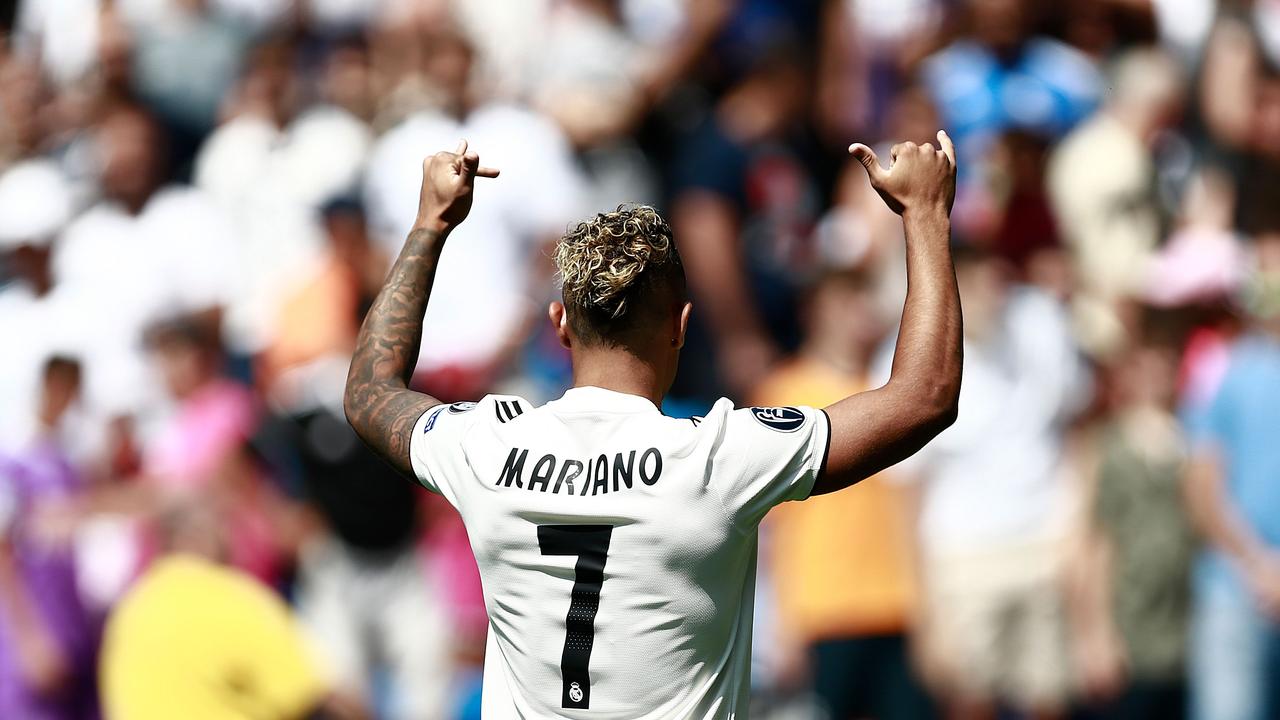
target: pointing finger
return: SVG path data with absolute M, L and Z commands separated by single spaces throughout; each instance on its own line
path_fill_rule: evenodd
M 849 146 L 849 151 L 859 163 L 863 165 L 873 185 L 878 185 L 886 178 L 886 173 L 874 151 L 868 145 L 856 143 Z
M 956 163 L 956 155 L 954 143 L 949 136 L 944 130 L 938 130 L 937 137 L 941 150 L 948 158 L 953 168 Z
M 475 174 L 478 177 L 495 178 L 499 176 L 500 170 L 496 168 L 481 166 L 476 169 Z

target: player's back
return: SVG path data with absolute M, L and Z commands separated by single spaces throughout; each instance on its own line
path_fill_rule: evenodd
M 480 568 L 490 623 L 485 679 L 484 717 L 667 718 L 732 718 L 746 715 L 757 525 L 773 504 L 806 497 L 824 458 L 829 428 L 821 411 L 794 408 L 737 410 L 723 399 L 701 420 L 667 418 L 645 398 L 589 387 L 570 390 L 563 398 L 536 409 L 517 397 L 488 396 L 481 403 L 434 407 L 416 425 L 411 456 L 421 481 L 445 495 L 461 512 Z

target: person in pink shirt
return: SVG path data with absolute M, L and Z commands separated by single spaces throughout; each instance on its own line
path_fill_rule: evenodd
M 278 558 L 277 543 L 268 512 L 278 504 L 278 497 L 242 450 L 257 425 L 257 408 L 250 389 L 222 375 L 222 356 L 214 328 L 199 318 L 186 318 L 155 325 L 146 338 L 174 407 L 150 442 L 145 443 L 142 470 L 147 483 L 159 493 L 161 507 L 194 499 L 211 502 L 224 515 L 230 531 L 232 564 L 268 582 L 274 580 Z

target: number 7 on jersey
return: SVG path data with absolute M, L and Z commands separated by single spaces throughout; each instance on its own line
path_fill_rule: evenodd
M 566 621 L 566 635 L 561 662 L 563 708 L 586 709 L 590 707 L 590 685 L 589 662 L 594 642 L 594 622 L 598 610 L 606 560 L 613 528 L 607 525 L 542 525 L 537 528 L 541 555 L 569 555 L 578 557 L 575 568 L 575 581 L 571 594 L 571 601 Z

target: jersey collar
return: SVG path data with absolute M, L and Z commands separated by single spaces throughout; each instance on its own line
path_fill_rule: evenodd
M 568 389 L 557 403 L 568 407 L 598 410 L 636 412 L 659 412 L 658 408 L 649 400 L 640 396 L 606 389 L 594 386 L 581 386 Z

